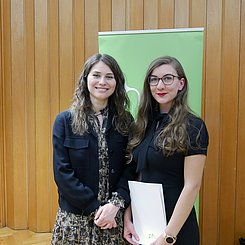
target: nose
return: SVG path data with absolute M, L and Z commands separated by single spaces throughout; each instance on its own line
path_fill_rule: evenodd
M 157 83 L 157 88 L 160 89 L 165 88 L 165 86 L 166 86 L 161 78 L 160 77 L 158 84 Z
M 106 77 L 102 77 L 104 76 L 100 77 L 99 82 L 98 80 L 99 84 L 106 84 Z

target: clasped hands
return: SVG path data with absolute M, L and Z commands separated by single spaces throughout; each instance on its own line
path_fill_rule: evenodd
M 96 225 L 102 229 L 111 229 L 117 227 L 117 223 L 115 218 L 117 213 L 119 209 L 119 207 L 117 207 L 111 203 L 107 203 L 99 208 L 97 212 L 95 213 L 94 222 Z

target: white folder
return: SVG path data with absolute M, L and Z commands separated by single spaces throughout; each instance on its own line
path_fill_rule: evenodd
M 131 207 L 133 219 L 134 228 L 140 239 L 141 240 L 137 241 L 133 238 L 135 242 L 140 244 L 147 245 L 156 240 L 164 231 L 167 223 L 162 185 L 155 183 L 147 183 L 135 181 L 128 181 L 129 185 L 131 201 Z

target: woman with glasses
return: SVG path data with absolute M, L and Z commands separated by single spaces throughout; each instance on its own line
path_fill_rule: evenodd
M 53 129 L 53 156 L 54 178 L 58 188 L 59 200 L 59 207 L 53 232 L 52 243 L 56 245 L 74 244 L 93 245 L 106 244 L 111 245 L 118 244 L 122 245 L 127 243 L 123 238 L 123 211 L 129 200 L 122 190 L 116 187 L 125 165 L 125 151 L 127 146 L 129 129 L 132 121 L 132 115 L 128 112 L 129 102 L 125 88 L 125 78 L 118 64 L 114 58 L 105 54 L 95 54 L 86 61 L 79 80 L 75 89 L 73 102 L 68 110 L 60 113 L 56 118 Z
M 162 184 L 164 195 L 167 223 L 166 229 L 162 231 L 162 233 L 151 245 L 158 245 L 176 244 L 183 245 L 199 245 L 199 232 L 197 219 L 194 207 L 195 201 L 202 182 L 202 176 L 206 158 L 208 143 L 208 134 L 206 126 L 202 119 L 195 115 L 190 109 L 187 103 L 188 85 L 188 81 L 182 66 L 178 60 L 174 57 L 164 56 L 156 59 L 150 64 L 145 77 L 143 91 L 138 111 L 136 123 L 132 133 L 132 138 L 129 143 L 128 147 L 129 165 L 134 166 L 135 171 L 139 180 L 143 182 Z M 131 238 L 138 238 L 135 232 L 131 215 L 130 206 L 126 211 L 124 217 L 124 237 L 132 244 L 137 244 Z

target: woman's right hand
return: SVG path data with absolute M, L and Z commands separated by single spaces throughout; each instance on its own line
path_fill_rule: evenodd
M 99 227 L 102 229 L 108 229 L 115 228 L 117 225 L 115 218 L 119 208 L 114 205 L 111 203 L 107 203 L 99 208 L 95 214 L 94 223 Z
M 131 220 L 131 210 L 130 205 L 126 210 L 124 216 L 124 237 L 129 243 L 135 245 L 137 245 L 140 244 L 134 241 L 135 240 L 139 240 L 139 238 L 134 228 L 134 226 Z M 133 241 L 133 237 L 134 239 Z

